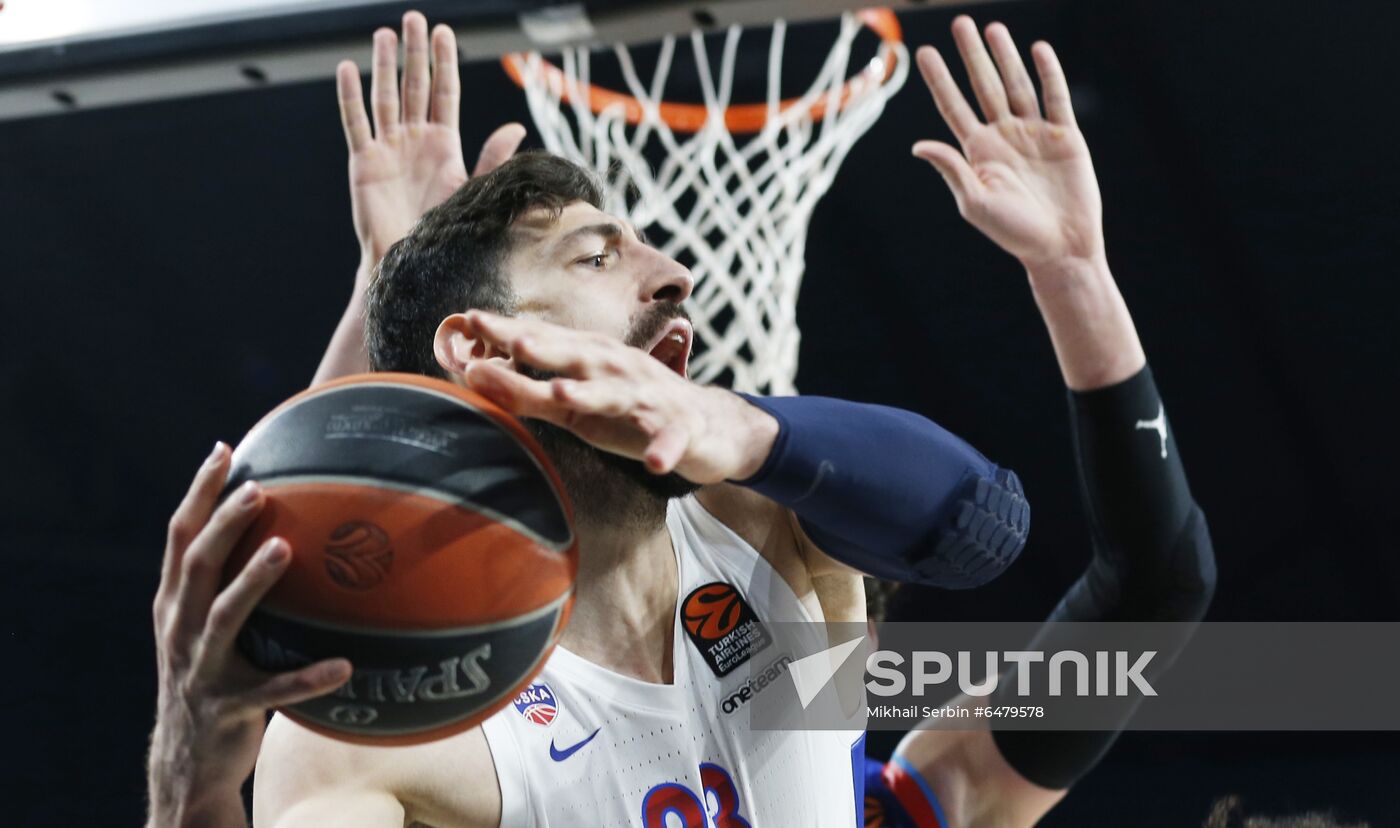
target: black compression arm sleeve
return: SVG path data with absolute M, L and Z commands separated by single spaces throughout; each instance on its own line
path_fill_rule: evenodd
M 1182 464 L 1149 368 L 1145 368 L 1134 377 L 1108 388 L 1068 395 L 1081 491 L 1092 530 L 1094 555 L 1085 573 L 1074 583 L 1051 615 L 1048 621 L 1198 621 L 1204 614 L 1214 591 L 1216 567 L 1204 515 L 1191 496 Z M 1049 789 L 1064 789 L 1093 767 L 1116 739 L 1119 731 L 1045 732 L 997 730 L 993 735 L 1002 755 L 1024 778 Z M 1151 668 L 1158 674 L 1167 670 L 1181 649 L 1159 653 Z M 1124 705 L 1118 723 L 1126 723 L 1136 705 Z

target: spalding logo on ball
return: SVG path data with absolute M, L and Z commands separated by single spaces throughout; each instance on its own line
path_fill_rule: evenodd
M 225 496 L 249 478 L 266 490 L 266 506 L 229 561 L 225 576 L 231 578 L 266 537 L 282 536 L 293 546 L 293 562 L 247 623 L 239 639 L 240 650 L 256 665 L 272 672 L 330 657 L 347 656 L 355 667 L 351 681 L 331 695 L 294 705 L 281 712 L 315 731 L 351 741 L 373 744 L 410 744 L 441 738 L 469 729 L 513 701 L 540 671 L 567 620 L 578 562 L 572 512 L 555 470 L 520 422 L 479 395 L 442 381 L 417 375 L 382 373 L 350 376 L 297 394 L 261 420 L 235 449 Z

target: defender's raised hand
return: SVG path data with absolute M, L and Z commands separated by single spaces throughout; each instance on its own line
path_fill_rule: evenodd
M 943 142 L 921 140 L 912 147 L 915 155 L 933 164 L 952 190 L 962 216 L 1031 270 L 1068 261 L 1102 261 L 1104 254 L 1101 200 L 1087 145 L 1076 124 L 1063 71 L 1052 48 L 1045 42 L 1036 42 L 1030 51 L 1041 83 L 1044 107 L 1043 114 L 1032 82 L 1005 25 L 996 22 L 987 27 L 985 45 L 970 17 L 958 16 L 951 29 L 986 123 L 980 121 L 962 94 L 938 51 L 929 45 L 919 48 L 916 61 L 942 116 L 961 146 L 961 151 Z
M 632 347 L 605 335 L 573 329 L 526 317 L 506 317 L 475 310 L 449 317 L 440 326 L 435 344 L 440 361 L 465 378 L 466 385 L 518 416 L 544 420 L 566 429 L 600 449 L 641 461 L 655 474 L 676 473 L 695 483 L 708 484 L 753 476 L 770 452 L 779 427 L 773 417 L 729 391 L 693 383 L 683 376 L 681 351 L 688 352 L 689 326 L 663 329 L 652 347 L 655 353 L 672 331 L 681 330 L 682 343 L 666 362 L 640 347 Z M 553 376 L 549 380 L 535 379 L 513 370 L 522 365 Z M 477 348 L 497 356 L 490 358 L 470 358 Z
M 437 25 L 429 38 L 427 21 L 419 12 L 408 12 L 403 19 L 404 65 L 401 81 L 398 77 L 398 36 L 388 27 L 374 33 L 371 96 L 374 129 L 366 112 L 358 66 L 347 60 L 337 67 L 337 85 L 343 126 L 350 153 L 349 168 L 354 224 L 366 260 L 373 265 L 392 244 L 404 236 L 422 213 L 441 203 L 467 180 L 459 130 L 460 88 L 456 39 L 450 27 Z M 524 126 L 512 123 L 498 128 L 484 143 L 473 175 L 490 171 L 512 156 L 525 134 Z
M 337 67 L 337 84 L 342 123 L 349 149 L 349 172 L 354 227 L 362 249 L 350 300 L 313 378 L 313 384 L 371 369 L 363 342 L 364 295 L 375 267 L 391 245 L 403 238 L 422 214 L 443 202 L 467 180 L 459 130 L 460 87 L 455 36 L 449 26 L 437 25 L 429 39 L 426 19 L 419 12 L 409 12 L 403 18 L 405 62 L 401 84 L 397 82 L 398 38 L 390 28 L 375 32 L 371 87 L 373 129 L 365 107 L 358 66 L 348 60 Z M 473 175 L 491 171 L 512 156 L 526 133 L 523 126 L 512 123 L 497 128 L 484 143 Z

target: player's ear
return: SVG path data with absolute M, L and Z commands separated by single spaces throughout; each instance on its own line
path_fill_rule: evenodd
M 483 340 L 470 337 L 465 314 L 457 313 L 444 318 L 434 335 L 434 355 L 439 365 L 453 378 L 459 378 L 464 375 L 468 364 L 473 361 L 498 356 L 495 347 Z

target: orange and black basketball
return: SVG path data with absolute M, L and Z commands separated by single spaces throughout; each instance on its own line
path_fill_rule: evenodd
M 416 375 L 382 373 L 348 377 L 297 394 L 262 419 L 235 449 L 225 495 L 252 478 L 266 491 L 266 506 L 229 561 L 226 575 L 236 573 L 261 542 L 275 534 L 290 541 L 294 558 L 282 577 L 240 634 L 239 648 L 257 667 L 280 671 L 328 657 L 347 656 L 355 667 L 352 679 L 336 693 L 282 711 L 314 730 L 346 740 L 375 744 L 409 744 L 445 737 L 475 725 L 508 703 L 540 671 L 567 619 L 578 562 L 571 511 L 556 472 L 520 422 L 482 397 L 445 382 Z

